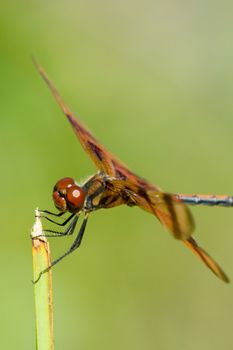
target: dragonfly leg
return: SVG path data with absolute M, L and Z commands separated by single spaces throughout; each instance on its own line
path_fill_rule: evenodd
M 38 282 L 42 275 L 50 270 L 50 269 L 64 258 L 70 254 L 80 246 L 85 230 L 88 219 L 89 212 L 88 214 L 87 212 L 83 221 L 78 234 L 75 240 L 67 252 L 66 252 L 61 256 L 52 262 L 50 266 L 40 272 L 38 278 L 34 281 L 33 282 L 34 284 Z
M 41 216 L 41 218 L 44 218 L 49 221 L 55 224 L 60 226 L 64 226 L 74 217 L 75 213 L 72 213 L 66 220 L 61 223 L 58 222 L 46 216 Z
M 65 212 L 62 212 L 54 213 L 47 210 L 39 210 L 40 213 L 44 213 L 54 216 L 59 217 L 65 214 Z
M 43 230 L 43 232 L 47 232 L 42 236 L 49 237 L 61 237 L 69 235 L 72 235 L 75 229 L 79 216 L 80 215 L 77 215 L 74 217 L 75 214 L 72 214 L 68 219 L 70 220 L 72 217 L 73 219 L 69 225 L 65 230 L 66 231 L 61 232 L 53 230 L 47 229 Z M 48 231 L 48 235 L 47 233 Z

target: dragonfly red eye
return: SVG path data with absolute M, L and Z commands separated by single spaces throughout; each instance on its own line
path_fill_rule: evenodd
M 83 206 L 85 198 L 85 193 L 83 189 L 75 183 L 74 179 L 66 177 L 58 181 L 54 187 L 53 194 L 53 198 L 55 205 L 57 209 L 64 212 L 67 211 L 74 213 L 79 211 Z
M 79 186 L 75 184 L 68 188 L 67 187 L 67 192 L 66 197 L 67 207 L 70 212 L 75 212 L 80 210 L 83 206 L 85 198 L 85 193 L 83 189 Z

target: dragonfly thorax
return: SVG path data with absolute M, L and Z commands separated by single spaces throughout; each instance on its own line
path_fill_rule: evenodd
M 58 181 L 55 185 L 53 191 L 53 197 L 54 203 L 57 209 L 63 212 L 69 211 L 67 212 L 75 213 L 81 210 L 83 206 L 85 199 L 85 192 L 82 187 L 76 184 L 76 182 L 71 178 L 67 177 Z

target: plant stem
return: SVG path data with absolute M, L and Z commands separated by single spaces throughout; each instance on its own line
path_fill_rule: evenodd
M 53 320 L 53 309 L 52 286 L 52 273 L 50 269 L 49 272 L 42 275 L 38 282 L 34 283 L 35 310 L 36 314 L 36 350 L 54 350 Z M 49 266 L 51 262 L 49 245 L 46 239 L 43 235 L 42 226 L 40 216 L 38 209 L 36 209 L 36 220 L 31 233 L 32 241 L 33 270 L 33 281 L 36 281 L 41 271 L 45 269 Z

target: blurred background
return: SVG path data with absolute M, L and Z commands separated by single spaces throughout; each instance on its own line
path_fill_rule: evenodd
M 79 144 L 73 132 L 32 63 L 30 55 L 35 55 L 72 109 L 107 147 L 135 171 L 170 192 L 233 194 L 232 164 L 233 136 L 233 48 L 232 3 L 227 1 L 134 1 L 130 0 L 42 1 L 3 1 L 0 6 L 0 93 L 1 219 L 2 231 L 0 261 L 1 265 L 1 341 L 1 349 L 33 349 L 35 342 L 30 230 L 34 220 L 34 207 L 54 210 L 51 195 L 54 182 L 65 176 L 71 176 L 81 181 L 96 171 Z M 119 207 L 115 209 L 97 212 L 92 215 L 80 250 L 54 268 L 53 273 L 56 349 L 135 349 L 200 349 L 233 349 L 232 325 L 233 319 L 233 284 L 227 285 L 218 280 L 190 251 L 171 237 L 153 216 L 136 208 Z M 196 224 L 196 237 L 201 244 L 218 261 L 233 281 L 233 209 L 200 207 L 192 209 Z M 50 239 L 53 257 L 61 255 L 71 244 L 72 238 Z

